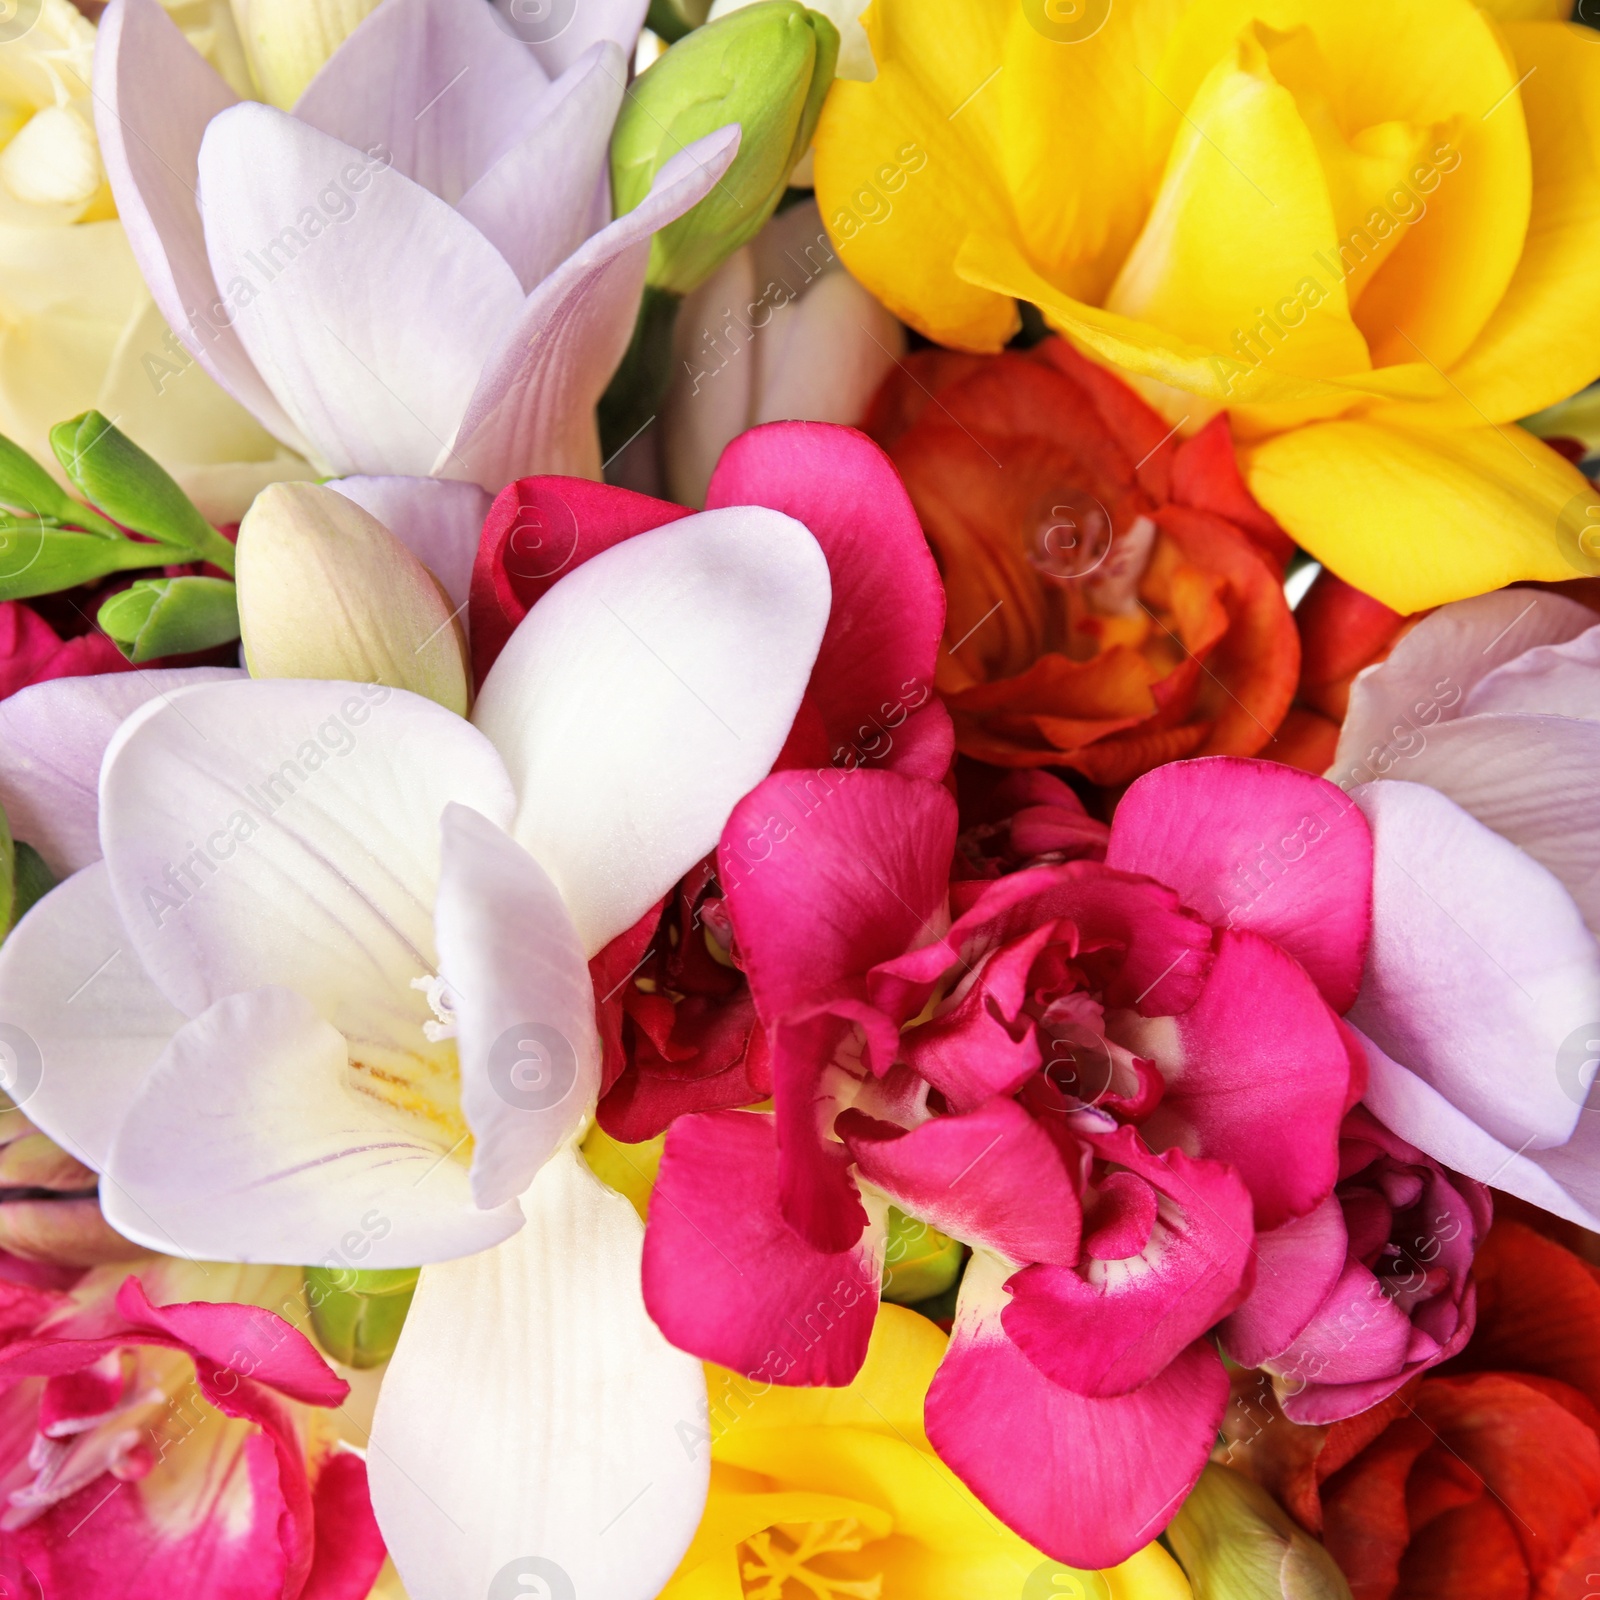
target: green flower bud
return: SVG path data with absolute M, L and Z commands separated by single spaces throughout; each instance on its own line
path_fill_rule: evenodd
M 1228 1467 L 1211 1464 L 1166 1531 L 1167 1539 L 1188 1574 L 1196 1600 L 1352 1600 L 1348 1582 L 1324 1546 L 1298 1526 L 1263 1488 Z
M 881 1296 L 894 1303 L 912 1305 L 948 1291 L 958 1281 L 965 1256 L 963 1245 L 923 1221 L 891 1206 L 887 1215 L 887 1242 Z
M 393 1355 L 419 1279 L 419 1268 L 372 1271 L 308 1267 L 304 1269 L 306 1298 L 316 1339 L 329 1356 L 349 1367 L 374 1368 Z
M 236 587 L 230 580 L 199 576 L 142 580 L 108 599 L 98 611 L 98 624 L 132 662 L 140 663 L 165 656 L 187 654 L 212 648 L 240 637 Z
M 839 32 L 827 18 L 791 0 L 763 0 L 695 30 L 675 44 L 638 79 L 625 100 L 612 137 L 611 160 L 614 205 L 619 216 L 642 202 L 658 172 L 675 154 L 699 138 L 733 122 L 741 125 L 740 149 L 726 174 L 689 213 L 656 234 L 652 242 L 646 283 L 682 296 L 700 285 L 720 263 L 757 233 L 777 206 L 794 167 L 808 147 L 833 75 L 839 47 Z
M 238 575 L 240 614 L 246 661 L 253 677 L 314 678 L 383 684 L 425 695 L 463 716 L 468 710 L 468 681 L 463 640 L 451 606 L 431 573 L 381 522 L 335 490 L 301 481 L 271 484 L 256 499 L 240 526 Z
M 91 502 L 124 526 L 173 548 L 179 560 L 202 559 L 231 574 L 234 566 L 234 547 L 208 523 L 169 474 L 98 411 L 90 411 L 51 429 L 50 442 L 67 476 Z M 160 564 L 162 555 L 146 550 L 143 565 Z
M 0 504 L 22 514 L 25 519 L 51 521 L 100 533 L 110 537 L 120 537 L 115 526 L 67 495 L 50 475 L 26 451 L 5 436 L 0 436 Z
M 151 568 L 170 558 L 171 553 L 158 546 L 64 529 L 36 519 L 0 517 L 0 600 L 24 599 L 94 582 L 117 572 Z

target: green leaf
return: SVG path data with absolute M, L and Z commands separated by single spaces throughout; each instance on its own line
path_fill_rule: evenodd
M 171 655 L 186 654 L 208 649 L 240 637 L 236 587 L 230 580 L 195 576 L 140 580 L 107 600 L 98 613 L 99 626 L 136 663 Z
M 37 851 L 26 842 L 16 841 L 14 845 L 14 883 L 11 913 L 13 927 L 47 893 L 56 886 L 56 879 Z
M 231 574 L 234 567 L 234 547 L 209 524 L 167 471 L 96 410 L 53 427 L 50 442 L 70 480 L 94 503 L 122 525 L 184 552 L 185 558 L 203 558 Z
M 52 593 L 121 572 L 165 564 L 171 553 L 162 546 L 64 529 L 35 519 L 0 518 L 0 601 L 21 599 Z
M 330 1356 L 346 1365 L 363 1369 L 379 1365 L 393 1353 L 410 1306 L 421 1269 L 414 1268 L 370 1271 L 308 1267 L 304 1269 L 305 1292 L 317 1341 Z

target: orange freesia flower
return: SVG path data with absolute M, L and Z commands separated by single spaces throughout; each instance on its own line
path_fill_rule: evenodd
M 962 752 L 999 766 L 1066 766 L 1103 785 L 1122 784 L 1165 760 L 1203 754 L 1255 755 L 1269 744 L 1292 699 L 1299 663 L 1298 639 L 1280 584 L 1288 539 L 1247 493 L 1239 477 L 1225 418 L 1179 446 L 1167 424 L 1113 375 L 1052 338 L 1031 351 L 977 357 L 930 351 L 915 355 L 881 390 L 866 425 L 897 463 L 939 562 L 949 601 L 935 684 L 952 712 Z

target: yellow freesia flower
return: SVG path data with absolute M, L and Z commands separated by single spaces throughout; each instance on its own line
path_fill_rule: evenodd
M 1396 609 L 1409 612 L 1521 579 L 1557 580 L 1600 569 L 1567 525 L 1588 484 L 1566 461 L 1512 422 L 1577 390 L 1600 373 L 1600 301 L 1589 291 L 1600 250 L 1600 35 L 1558 21 L 1558 0 L 1338 0 L 875 0 L 866 20 L 879 74 L 874 83 L 837 83 L 817 134 L 817 192 L 824 218 L 848 267 L 898 314 L 940 344 L 994 351 L 1018 328 L 1017 299 L 1030 301 L 1083 352 L 1119 368 L 1185 433 L 1228 409 L 1254 493 L 1317 559 Z
M 1191 1588 L 1174 1560 L 1156 1543 L 1105 1573 L 1080 1572 L 1050 1560 L 1000 1524 L 935 1455 L 923 1429 L 923 1401 L 947 1340 L 929 1320 L 887 1303 L 878 1314 L 866 1363 L 851 1385 L 838 1389 L 782 1388 L 708 1366 L 711 1417 L 704 1433 L 685 1423 L 685 1447 L 711 1450 L 711 1489 L 700 1530 L 660 1600 L 973 1600 L 979 1596 L 1021 1600 L 1191 1600 Z

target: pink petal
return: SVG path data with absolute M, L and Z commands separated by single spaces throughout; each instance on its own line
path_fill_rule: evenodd
M 549 82 L 537 62 L 503 33 L 485 5 L 460 5 L 457 0 L 389 0 L 372 11 L 329 58 L 294 106 L 294 117 L 359 152 L 384 152 L 397 170 L 452 206 L 530 130 Z
M 1312 1212 L 1255 1236 L 1255 1283 L 1248 1297 L 1221 1325 L 1221 1341 L 1230 1358 L 1243 1367 L 1255 1367 L 1288 1348 L 1322 1306 L 1344 1270 L 1347 1244 L 1342 1208 L 1332 1194 Z
M 1351 1061 L 1338 1020 L 1299 965 L 1267 940 L 1250 932 L 1224 932 L 1206 988 L 1195 1006 L 1171 1022 L 1177 1046 L 1171 1062 L 1156 1043 L 1159 1025 L 1151 1026 L 1149 1046 L 1126 1040 L 1141 1055 L 1155 1055 L 1164 1069 L 1168 1091 L 1142 1130 L 1154 1149 L 1179 1146 L 1234 1165 L 1254 1196 L 1256 1226 L 1267 1231 L 1320 1205 L 1337 1180 L 1339 1127 L 1349 1098 Z
M 0 602 L 0 701 L 33 684 L 61 677 L 101 675 L 132 670 L 132 666 L 106 635 L 96 632 L 64 640 L 31 606 L 15 601 Z
M 1161 1202 L 1153 1232 L 1140 1254 L 1119 1262 L 1090 1262 L 1080 1271 L 1070 1266 L 1030 1265 L 1006 1284 L 1013 1298 L 1001 1313 L 1005 1333 L 1050 1380 L 1077 1394 L 1098 1398 L 1130 1393 L 1152 1381 L 1189 1345 L 1236 1305 L 1246 1290 L 1252 1243 L 1249 1196 L 1237 1174 L 1216 1161 L 1192 1161 L 1179 1150 L 1156 1159 L 1143 1150 L 1133 1129 L 1125 1128 L 1098 1143 L 1100 1155 L 1126 1168 L 1156 1191 Z
M 133 254 L 164 318 L 209 375 L 291 449 L 306 454 L 306 442 L 244 349 L 212 273 L 197 199 L 198 159 L 203 136 L 211 119 L 237 102 L 237 97 L 195 51 L 156 0 L 114 0 L 100 20 L 95 53 L 94 92 L 96 126 L 102 159 Z
M 711 478 L 706 506 L 754 503 L 785 511 L 808 527 L 827 555 L 833 585 L 834 607 L 811 683 L 811 693 L 828 731 L 835 765 L 854 751 L 873 750 L 881 740 L 890 747 L 880 761 L 909 775 L 941 780 L 948 762 L 906 759 L 923 751 L 896 749 L 894 735 L 910 714 L 929 702 L 945 612 L 944 592 L 934 561 L 900 477 L 882 450 L 856 430 L 809 422 L 775 422 L 746 432 L 729 444 Z
M 929 1390 L 925 1408 L 928 1436 L 941 1457 L 997 1516 L 1022 1537 L 1055 1560 L 1086 1568 L 1104 1568 L 1123 1561 L 1161 1532 L 1203 1470 L 1228 1398 L 1228 1376 L 1212 1345 L 1200 1340 L 1189 1346 L 1154 1381 L 1130 1394 L 1107 1399 L 1083 1398 L 1050 1382 L 1007 1338 L 1001 1327 L 1004 1267 L 978 1256 L 964 1280 L 952 1342 Z
M 792 1009 L 861 983 L 872 966 L 898 955 L 934 931 L 943 914 L 957 822 L 953 798 L 936 784 L 883 771 L 776 772 L 750 792 L 733 811 L 718 847 L 718 871 L 758 1011 L 769 1023 Z
M 661 170 L 646 200 L 592 237 L 532 291 L 484 364 L 451 446 L 440 454 L 435 470 L 441 475 L 477 481 L 494 493 L 514 478 L 534 473 L 563 473 L 598 478 L 602 464 L 593 412 L 632 335 L 652 234 L 697 204 L 724 174 L 738 148 L 738 129 L 731 126 L 704 137 L 672 157 Z
M 452 607 L 459 607 L 464 624 L 474 564 L 491 497 L 476 485 L 429 478 L 360 476 L 333 480 L 326 484 L 373 515 L 428 568 L 444 589 Z
M 1082 1215 L 1077 1193 L 1053 1141 L 1016 1101 L 998 1097 L 972 1114 L 935 1117 L 909 1132 L 851 1109 L 838 1119 L 837 1129 L 864 1179 L 884 1190 L 903 1208 L 957 1238 L 1019 1262 L 1051 1262 L 1070 1267 L 1077 1262 Z
M 1250 929 L 1274 941 L 1306 969 L 1335 1011 L 1347 1010 L 1359 987 L 1370 912 L 1371 842 L 1359 810 L 1335 786 L 1319 778 L 1273 763 L 1226 756 L 1165 764 L 1135 781 L 1114 814 L 1106 865 L 1147 875 L 1176 889 L 1181 900 L 1215 925 Z
M 870 1236 L 857 1248 L 836 1253 L 814 1251 L 785 1224 L 778 1208 L 776 1135 L 771 1117 L 739 1111 L 719 1111 L 683 1117 L 669 1131 L 644 1238 L 643 1289 L 648 1311 L 662 1331 L 677 1347 L 741 1373 L 778 1383 L 843 1385 L 856 1375 L 865 1356 L 877 1308 L 880 1240 Z
M 350 1451 L 339 1451 L 324 1463 L 313 1490 L 313 1506 L 316 1534 L 313 1562 L 301 1600 L 367 1600 L 386 1554 L 371 1504 L 365 1459 Z

